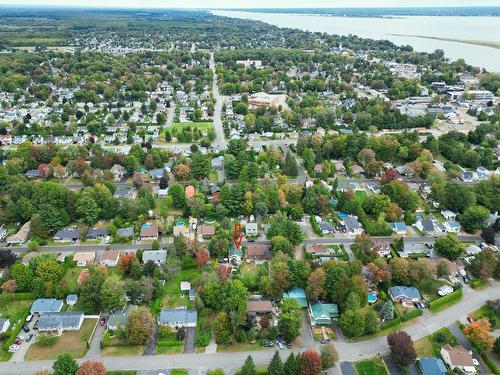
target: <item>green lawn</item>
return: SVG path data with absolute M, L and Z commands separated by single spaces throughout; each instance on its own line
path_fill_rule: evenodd
M 177 132 L 181 132 L 183 128 L 190 127 L 192 129 L 196 128 L 201 130 L 202 132 L 206 132 L 213 128 L 213 123 L 209 121 L 205 121 L 207 122 L 176 122 L 173 124 L 171 128 L 165 128 L 171 130 L 175 129 Z
M 266 349 L 262 346 L 261 346 L 259 342 L 255 342 L 254 344 L 248 343 L 235 343 L 228 345 L 218 345 L 217 348 L 217 352 L 231 352 L 250 351 L 254 351 Z
M 415 341 L 414 346 L 418 357 L 439 357 L 439 353 L 442 346 L 449 343 L 452 347 L 457 345 L 457 341 L 455 337 L 448 328 L 445 327 L 440 329 L 432 334 Z
M 33 302 L 33 300 L 15 300 L 17 301 L 12 301 L 5 303 L 0 304 L 0 317 L 9 318 L 12 326 L 20 319 Z
M 171 369 L 170 371 L 170 375 L 186 375 L 188 374 L 187 370 L 183 369 Z
M 80 330 L 78 331 L 71 331 L 65 332 L 55 341 L 53 345 L 47 346 L 43 346 L 36 343 L 32 344 L 26 353 L 25 360 L 45 360 L 54 359 L 62 353 L 67 353 L 71 354 L 73 358 L 80 358 L 84 356 L 87 351 L 87 342 L 96 323 L 96 319 L 87 318 L 84 321 Z
M 475 320 L 482 318 L 485 318 L 489 320 L 493 317 L 495 318 L 495 325 L 490 328 L 493 330 L 499 330 L 500 328 L 500 315 L 494 313 L 494 310 L 489 307 L 488 305 L 484 305 L 479 309 L 475 311 L 471 314 L 471 317 Z
M 181 281 L 192 281 L 193 277 L 198 274 L 198 269 L 189 269 L 187 270 L 183 270 L 172 279 L 165 283 L 163 293 L 164 291 L 164 296 L 161 301 L 161 307 L 177 307 L 184 306 L 191 307 L 193 302 L 189 300 L 187 292 L 181 292 L 180 287 Z
M 359 202 L 360 204 L 364 204 L 363 203 L 367 197 L 368 196 L 366 192 L 361 190 L 357 190 L 354 192 L 355 198 L 355 200 Z
M 355 368 L 358 375 L 388 375 L 388 372 L 386 368 L 385 364 L 382 359 L 378 358 L 374 358 L 370 360 L 366 360 L 355 362 Z
M 107 346 L 101 350 L 102 357 L 103 356 L 113 357 L 118 356 L 141 356 L 144 351 L 144 346 L 140 345 L 132 345 L 128 346 L 122 345 L 124 346 Z
M 166 336 L 160 337 L 157 343 L 157 354 L 168 354 L 181 353 L 184 348 L 184 342 L 177 340 L 176 336 L 176 332 L 171 332 Z
M 77 267 L 73 268 L 69 268 L 60 283 L 61 286 L 65 286 L 71 294 L 72 293 L 76 293 L 78 290 L 79 286 L 77 282 L 79 274 L 80 274 L 82 270 L 86 268 L 87 267 Z

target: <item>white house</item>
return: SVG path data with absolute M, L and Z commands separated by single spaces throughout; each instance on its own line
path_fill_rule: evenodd
M 166 325 L 172 328 L 176 329 L 182 327 L 196 327 L 197 321 L 197 311 L 193 309 L 187 309 L 187 307 L 181 307 L 175 308 L 162 309 L 159 316 L 158 321 L 158 325 Z
M 5 318 L 0 318 L 0 333 L 4 333 L 7 332 L 10 326 L 10 320 Z

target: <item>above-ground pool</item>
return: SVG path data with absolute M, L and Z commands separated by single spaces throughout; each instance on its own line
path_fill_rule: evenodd
M 142 228 L 146 228 L 151 227 L 151 224 L 147 223 L 144 223 L 142 226 Z
M 185 224 L 185 222 L 181 220 L 179 220 L 178 222 L 177 220 L 176 226 L 179 227 L 183 227 Z
M 376 302 L 377 300 L 377 294 L 375 292 L 372 292 L 368 293 L 368 302 L 372 304 Z

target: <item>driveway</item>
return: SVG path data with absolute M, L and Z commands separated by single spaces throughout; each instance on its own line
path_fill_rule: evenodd
M 185 331 L 184 348 L 184 353 L 194 353 L 195 351 L 195 345 L 196 327 L 187 327 Z
M 390 375 L 402 375 L 402 373 L 401 369 L 393 360 L 391 356 L 392 355 L 387 355 L 383 357 L 382 357 L 389 371 Z
M 356 375 L 356 370 L 355 372 L 354 366 L 352 362 L 340 362 L 340 366 L 342 374 L 345 375 Z
M 84 357 L 85 358 L 91 358 L 93 359 L 101 357 L 101 343 L 105 329 L 105 326 L 102 326 L 98 324 L 91 341 L 89 349 Z
M 156 354 L 156 344 L 158 340 L 159 331 L 159 327 L 155 326 L 152 337 L 144 349 L 143 356 L 154 355 Z
M 301 345 L 301 347 L 308 347 L 312 345 L 314 345 L 314 340 L 308 314 L 307 311 L 303 311 L 302 322 L 300 339 Z
M 451 324 L 448 328 L 457 339 L 458 343 L 462 346 L 469 351 L 473 351 L 473 357 L 478 360 L 479 364 L 479 374 L 486 374 L 491 373 L 489 369 L 485 364 L 483 360 L 479 354 L 475 351 L 474 351 L 472 346 L 461 330 L 456 324 Z

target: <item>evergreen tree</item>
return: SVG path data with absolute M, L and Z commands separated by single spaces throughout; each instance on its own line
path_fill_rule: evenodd
M 252 357 L 250 356 L 248 356 L 242 368 L 241 367 L 240 375 L 256 375 L 256 370 L 254 362 Z
M 272 358 L 270 363 L 268 367 L 268 375 L 282 375 L 284 374 L 284 370 L 282 361 L 278 351 L 277 350 Z
M 300 373 L 300 355 L 295 356 L 292 352 L 287 359 L 284 365 L 283 370 L 284 375 L 295 375 Z

